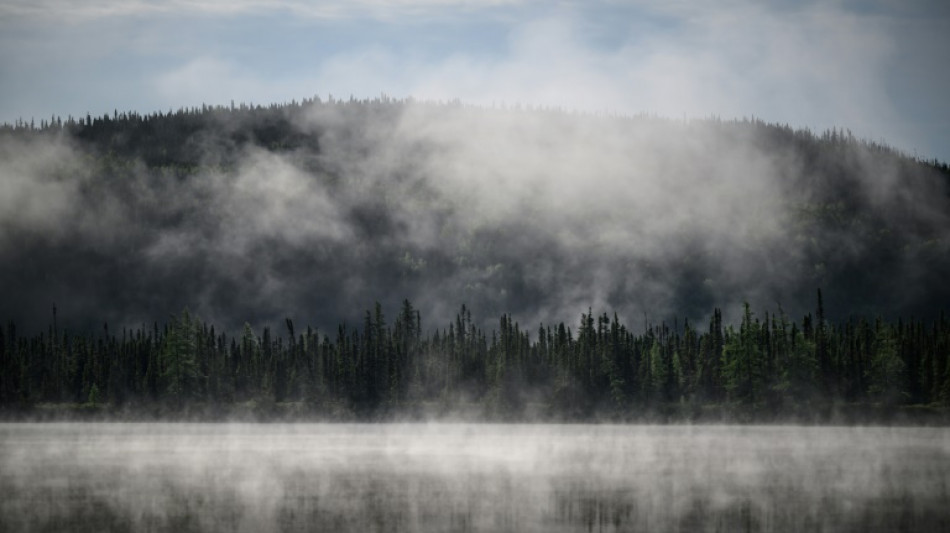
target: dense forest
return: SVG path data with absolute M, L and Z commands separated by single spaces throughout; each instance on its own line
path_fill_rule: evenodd
M 815 311 L 794 322 L 781 312 L 756 316 L 746 304 L 739 325 L 725 325 L 717 308 L 707 324 L 648 324 L 637 333 L 613 316 L 584 313 L 575 328 L 566 325 L 525 327 L 506 314 L 490 332 L 477 328 L 464 305 L 450 324 L 424 335 L 420 313 L 407 300 L 391 320 L 377 303 L 358 327 L 342 324 L 334 332 L 298 331 L 290 318 L 280 333 L 266 328 L 256 334 L 247 323 L 241 335 L 232 338 L 183 310 L 166 324 L 114 332 L 106 324 L 98 335 L 73 335 L 58 330 L 55 321 L 43 335 L 21 338 L 10 323 L 0 339 L 0 404 L 7 416 L 52 417 L 116 416 L 122 418 L 350 420 L 419 419 L 606 421 L 724 421 L 871 422 L 907 420 L 945 423 L 950 396 L 950 321 L 943 317 L 931 323 L 857 319 L 834 325 L 825 318 L 820 290 Z
M 948 323 L 942 314 L 950 297 L 950 167 L 835 129 L 821 133 L 750 119 L 675 120 L 511 107 L 485 108 L 408 100 L 314 99 L 284 104 L 209 106 L 148 114 L 129 112 L 24 121 L 0 126 L 0 296 L 1 402 L 9 416 L 107 412 L 117 416 L 363 418 L 450 416 L 499 419 L 786 419 L 884 418 L 914 412 L 941 417 L 950 395 Z M 353 312 L 373 301 L 380 302 L 363 317 Z M 383 309 L 400 309 L 389 321 Z

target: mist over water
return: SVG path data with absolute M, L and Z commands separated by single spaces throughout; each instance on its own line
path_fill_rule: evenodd
M 0 530 L 147 531 L 672 531 L 941 531 L 950 527 L 950 429 L 900 428 L 406 424 L 351 425 L 129 424 L 2 424 L 0 432 Z

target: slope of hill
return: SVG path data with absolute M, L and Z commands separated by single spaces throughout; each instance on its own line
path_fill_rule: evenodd
M 391 309 L 407 298 L 439 324 L 465 302 L 485 324 L 510 311 L 527 323 L 569 321 L 588 308 L 616 311 L 627 320 L 657 322 L 677 316 L 705 320 L 713 306 L 736 312 L 746 300 L 758 309 L 783 309 L 794 317 L 813 308 L 815 288 L 824 289 L 829 318 L 866 315 L 934 317 L 950 299 L 950 174 L 945 164 L 918 161 L 881 144 L 855 139 L 846 130 L 817 134 L 754 120 L 681 122 L 649 117 L 588 116 L 552 110 L 492 109 L 408 101 L 321 101 L 317 99 L 281 105 L 210 107 L 149 115 L 119 114 L 0 127 L 0 279 L 4 288 L 0 316 L 34 328 L 45 327 L 56 304 L 61 323 L 84 329 L 104 322 L 136 326 L 187 309 L 224 329 L 236 331 L 244 321 L 271 325 L 289 317 L 324 328 L 359 317 L 349 314 L 378 300 Z

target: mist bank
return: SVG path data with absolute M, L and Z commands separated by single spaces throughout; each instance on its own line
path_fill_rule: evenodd
M 103 322 L 132 329 L 187 308 L 225 331 L 238 332 L 245 320 L 258 329 L 292 317 L 322 329 L 362 319 L 351 311 L 373 300 L 393 309 L 406 297 L 428 316 L 451 316 L 461 301 L 480 314 L 472 318 L 483 329 L 508 312 L 529 323 L 573 321 L 578 309 L 605 309 L 629 320 L 657 323 L 684 316 L 700 322 L 717 305 L 738 321 L 742 302 L 799 316 L 812 309 L 815 287 L 825 287 L 830 318 L 911 316 L 933 319 L 950 298 L 950 202 L 947 165 L 915 160 L 880 143 L 857 139 L 844 129 L 818 134 L 752 119 L 676 121 L 647 116 L 613 117 L 540 109 L 486 108 L 380 99 L 371 101 L 309 100 L 265 107 L 236 105 L 154 113 L 58 118 L 0 128 L 0 275 L 4 288 L 0 316 L 34 332 L 46 326 L 56 305 L 60 324 L 81 331 L 97 330 Z
M 697 326 L 689 321 L 646 325 L 644 331 L 621 323 L 616 315 L 582 313 L 578 325 L 522 326 L 509 315 L 502 315 L 493 330 L 480 329 L 465 306 L 443 326 L 424 333 L 421 313 L 407 301 L 389 319 L 380 304 L 366 311 L 361 327 L 342 324 L 332 331 L 298 330 L 289 318 L 282 332 L 265 327 L 258 334 L 246 323 L 243 334 L 232 337 L 184 311 L 164 325 L 117 332 L 105 328 L 97 335 L 72 335 L 51 325 L 47 333 L 32 337 L 18 335 L 13 323 L 0 332 L 0 415 L 8 419 L 59 420 L 417 421 L 421 420 L 601 422 L 948 424 L 950 417 L 950 320 L 944 317 L 928 324 L 917 321 L 851 320 L 837 324 L 826 319 L 820 290 L 815 312 L 794 321 L 781 312 L 756 315 L 746 303 L 740 321 L 729 325 L 717 308 L 705 324 Z
M 0 528 L 6 530 L 139 531 L 148 529 L 239 532 L 304 531 L 410 531 L 569 532 L 581 530 L 616 531 L 896 531 L 946 531 L 950 463 L 950 430 L 943 428 L 895 428 L 571 425 L 457 424 L 0 424 Z
M 752 411 L 726 404 L 706 405 L 670 404 L 619 416 L 615 413 L 606 412 L 587 418 L 574 414 L 535 411 L 528 415 L 510 413 L 503 415 L 487 411 L 483 405 L 473 402 L 460 402 L 452 404 L 423 403 L 400 412 L 371 416 L 351 410 L 342 405 L 317 407 L 303 402 L 275 402 L 251 400 L 229 404 L 193 402 L 183 412 L 157 404 L 142 406 L 78 403 L 45 403 L 27 407 L 17 406 L 0 408 L 0 420 L 4 423 L 120 423 L 306 424 L 315 423 L 346 424 L 353 423 L 376 424 L 548 424 L 571 425 L 607 424 L 674 426 L 720 426 L 725 425 L 835 427 L 950 427 L 950 411 L 944 405 L 889 405 L 877 403 L 824 403 L 811 413 Z

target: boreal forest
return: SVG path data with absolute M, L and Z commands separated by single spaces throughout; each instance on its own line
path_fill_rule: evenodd
M 234 104 L 143 114 L 129 112 L 24 121 L 0 126 L 0 409 L 4 417 L 55 418 L 320 420 L 460 418 L 481 420 L 650 421 L 946 421 L 950 395 L 950 282 L 950 171 L 946 163 L 909 155 L 882 142 L 857 138 L 845 128 L 816 133 L 754 118 L 674 120 L 647 115 L 619 116 L 511 106 L 492 108 L 410 100 L 313 98 L 277 105 Z

